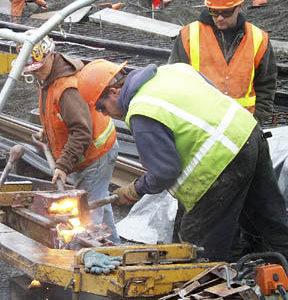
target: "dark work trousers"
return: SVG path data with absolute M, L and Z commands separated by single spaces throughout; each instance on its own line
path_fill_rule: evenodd
M 270 157 L 268 144 L 261 130 L 258 126 L 253 130 L 249 139 L 234 159 L 226 168 L 206 193 L 189 212 L 185 212 L 181 221 L 180 234 L 183 240 L 205 248 L 203 256 L 211 261 L 222 261 L 229 259 L 233 238 L 239 226 L 249 233 L 251 228 L 265 241 L 266 249 L 263 250 L 280 252 L 288 258 L 288 223 L 286 214 L 285 203 L 278 186 Z

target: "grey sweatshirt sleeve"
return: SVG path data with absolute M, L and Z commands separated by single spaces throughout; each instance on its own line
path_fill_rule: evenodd
M 181 31 L 180 33 L 177 37 L 174 43 L 170 56 L 168 60 L 168 64 L 171 64 L 180 62 L 184 63 L 189 64 L 189 59 L 183 45 L 181 35 Z
M 181 172 L 181 159 L 176 149 L 173 132 L 164 125 L 157 121 L 144 116 L 132 116 L 130 126 L 140 157 L 140 161 L 147 170 L 147 172 L 136 182 L 135 186 L 136 192 L 140 195 L 158 193 L 172 186 Z
M 267 49 L 258 67 L 255 71 L 254 83 L 254 87 L 256 95 L 256 105 L 255 109 L 254 116 L 258 121 L 262 125 L 264 121 L 272 115 L 274 100 L 276 89 L 277 71 L 276 60 L 270 40 Z
M 56 162 L 56 167 L 62 170 L 68 174 L 72 171 L 74 165 L 83 155 L 88 148 L 92 137 L 93 130 L 92 125 L 92 121 L 88 104 L 83 99 L 76 88 L 70 88 L 65 90 L 61 97 L 60 102 L 60 112 L 69 132 L 69 136 L 67 141 L 65 145 L 60 158 Z

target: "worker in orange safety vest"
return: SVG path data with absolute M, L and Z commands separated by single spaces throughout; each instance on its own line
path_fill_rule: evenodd
M 25 3 L 28 2 L 33 2 L 37 4 L 37 5 L 43 9 L 46 9 L 47 7 L 46 2 L 43 0 L 29 0 L 31 1 L 23 0 L 10 0 L 11 4 L 11 16 L 19 17 L 22 15 L 24 8 Z
M 65 184 L 67 175 L 71 173 L 75 188 L 88 191 L 88 202 L 103 198 L 109 195 L 108 189 L 119 148 L 116 136 L 116 129 L 111 118 L 95 111 L 93 102 L 86 102 L 78 92 L 78 81 L 79 73 L 84 65 L 80 59 L 73 59 L 54 51 L 55 47 L 54 41 L 47 36 L 34 46 L 31 55 L 24 68 L 23 75 L 29 77 L 33 76 L 37 79 L 39 86 L 39 110 L 41 123 L 43 127 L 39 136 L 40 140 L 47 142 L 55 161 L 55 168 L 52 182 L 56 183 L 58 178 Z M 116 231 L 111 204 L 90 210 L 93 224 L 107 224 L 111 229 L 111 240 L 116 243 L 120 243 L 120 239 Z M 119 69 L 110 71 L 118 73 Z M 17 51 L 22 51 L 20 45 Z
M 246 21 L 245 17 L 241 12 L 244 0 L 205 0 L 205 7 L 200 16 L 199 20 L 185 26 L 181 29 L 180 33 L 175 42 L 169 59 L 169 63 L 183 62 L 190 64 L 204 75 L 223 93 L 231 97 L 237 101 L 251 112 L 261 125 L 272 113 L 274 99 L 276 88 L 276 82 L 277 74 L 276 61 L 271 44 L 267 33 Z

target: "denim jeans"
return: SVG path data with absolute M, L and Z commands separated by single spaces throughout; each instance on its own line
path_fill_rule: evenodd
M 101 158 L 84 169 L 79 171 L 72 174 L 74 180 L 75 188 L 80 189 L 86 190 L 88 193 L 88 202 L 97 199 L 101 199 L 105 197 L 109 196 L 108 188 L 112 175 L 115 163 L 118 153 L 119 146 L 117 140 L 112 148 L 103 156 Z M 112 231 L 112 235 L 110 239 L 115 243 L 118 244 L 120 243 L 120 239 L 115 226 L 112 208 L 111 204 L 109 204 L 90 211 L 93 224 L 95 225 L 104 223 L 110 227 Z

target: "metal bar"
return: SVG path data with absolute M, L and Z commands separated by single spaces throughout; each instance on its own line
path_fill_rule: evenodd
M 148 56 L 157 57 L 164 57 L 168 58 L 171 52 L 171 49 L 160 48 L 144 45 L 117 41 L 104 39 L 95 37 L 90 37 L 81 35 L 73 34 L 66 33 L 65 38 L 59 32 L 55 31 L 51 31 L 49 34 L 50 37 L 60 41 L 64 41 L 77 43 L 90 46 L 99 47 L 120 51 L 126 51 L 132 53 L 137 53 Z M 24 31 L 33 29 L 35 28 L 26 25 L 16 24 L 8 22 L 0 21 L 0 27 L 5 27 L 13 29 L 19 31 Z
M 18 119 L 2 114 L 0 114 L 0 131 L 5 133 L 11 137 L 28 143 L 33 144 L 31 137 L 32 134 L 39 132 L 40 128 L 39 126 L 36 126 L 31 123 L 24 122 Z M 111 183 L 121 186 L 128 184 L 136 178 L 137 178 L 144 174 L 146 170 L 140 163 L 122 156 L 118 155 Z M 47 174 L 52 175 L 47 164 L 45 160 L 41 158 L 41 162 L 37 163 L 36 167 L 41 170 Z M 32 166 L 36 157 L 29 156 L 29 162 Z M 28 158 L 29 151 L 27 149 L 24 155 L 24 159 Z
M 8 226 L 19 232 L 39 243 L 48 247 L 53 248 L 58 248 L 58 241 L 57 237 L 58 237 L 57 231 L 55 228 L 55 223 L 51 220 L 45 217 L 38 214 L 32 212 L 32 211 L 25 208 L 18 208 L 16 209 L 6 209 L 6 224 L 10 224 Z
M 54 15 L 46 22 L 39 28 L 32 31 L 28 31 L 26 32 L 23 46 L 9 75 L 1 91 L 0 96 L 0 111 L 1 113 L 8 98 L 12 91 L 13 87 L 20 76 L 26 63 L 35 44 L 36 44 L 56 26 L 62 22 L 66 17 L 75 11 L 85 6 L 92 4 L 95 0 L 77 0 L 61 10 Z M 18 34 L 19 38 L 16 38 L 16 33 L 11 35 L 10 41 L 12 38 L 16 41 L 21 40 L 23 43 L 23 33 Z M 5 30 L 2 34 L 6 37 L 8 32 Z M 0 32 L 0 38 L 1 36 L 1 30 Z

